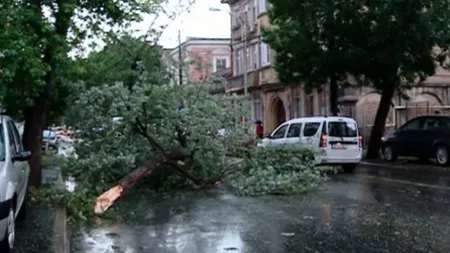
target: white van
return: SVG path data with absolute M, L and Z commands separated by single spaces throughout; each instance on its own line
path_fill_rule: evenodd
M 298 147 L 307 148 L 316 152 L 315 159 L 317 165 L 341 165 L 345 172 L 353 172 L 360 161 L 362 157 L 362 138 L 358 132 L 358 125 L 354 119 L 346 117 L 308 117 L 293 119 L 282 124 L 257 145 L 265 148 L 293 148 Z

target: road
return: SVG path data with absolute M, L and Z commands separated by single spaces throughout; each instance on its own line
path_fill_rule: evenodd
M 218 191 L 207 195 L 203 192 L 179 193 L 169 197 L 150 197 L 142 195 L 134 199 L 130 198 L 117 203 L 135 211 L 133 217 L 125 222 L 88 229 L 78 232 L 72 243 L 74 253 L 110 253 L 114 252 L 129 253 L 151 252 L 156 253 L 208 253 L 233 252 L 275 253 L 290 252 L 337 253 L 362 252 L 367 253 L 380 252 L 450 252 L 450 173 L 429 173 L 360 167 L 355 174 L 345 174 L 333 175 L 322 191 L 301 197 L 277 197 L 241 198 Z

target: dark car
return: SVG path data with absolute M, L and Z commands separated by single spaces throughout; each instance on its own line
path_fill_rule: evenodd
M 424 116 L 415 118 L 409 121 L 392 133 L 384 136 L 382 139 L 382 143 L 381 150 L 386 161 L 395 161 L 398 156 L 416 157 L 424 161 L 434 157 L 439 165 L 449 165 L 450 137 L 450 117 L 434 115 L 435 116 Z

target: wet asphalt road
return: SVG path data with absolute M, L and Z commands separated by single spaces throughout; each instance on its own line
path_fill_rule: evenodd
M 239 198 L 221 191 L 216 191 L 207 195 L 203 192 L 178 193 L 168 197 L 130 196 L 118 203 L 135 212 L 132 218 L 124 222 L 85 230 L 77 233 L 72 243 L 72 252 L 77 253 L 139 253 L 143 252 L 160 253 L 189 253 L 252 252 L 256 253 L 307 252 L 319 253 L 330 252 L 336 253 L 345 252 L 371 253 L 376 252 L 450 252 L 450 173 L 423 173 L 362 167 L 354 174 L 346 174 L 332 175 L 324 190 L 302 197 L 279 197 Z

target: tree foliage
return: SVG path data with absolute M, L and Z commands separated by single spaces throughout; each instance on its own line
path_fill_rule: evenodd
M 50 200 L 68 203 L 70 212 L 75 218 L 85 219 L 92 214 L 93 206 L 92 199 L 113 185 L 121 178 L 139 166 L 157 157 L 162 151 L 184 153 L 183 159 L 166 162 L 140 184 L 144 187 L 155 189 L 174 189 L 186 187 L 206 187 L 220 181 L 234 186 L 237 194 L 244 195 L 279 194 L 295 194 L 310 190 L 320 185 L 324 178 L 309 160 L 302 159 L 305 151 L 269 151 L 257 149 L 254 135 L 247 124 L 235 124 L 249 111 L 248 98 L 219 94 L 213 95 L 209 91 L 194 84 L 183 86 L 152 85 L 147 82 L 138 82 L 131 91 L 121 83 L 88 87 L 80 85 L 80 93 L 73 97 L 68 116 L 73 119 L 75 128 L 83 131 L 76 137 L 80 140 L 76 145 L 78 159 L 70 158 L 63 167 L 64 176 L 73 176 L 78 184 L 75 193 L 62 193 L 56 194 L 52 191 L 37 193 L 39 200 L 48 194 L 53 196 Z M 183 110 L 177 111 L 177 105 L 183 103 Z M 113 121 L 112 117 L 121 117 L 121 121 Z M 219 134 L 220 128 L 226 131 Z
M 70 66 L 69 52 L 87 38 L 91 38 L 104 32 L 100 27 L 110 27 L 113 32 L 117 33 L 125 28 L 132 22 L 141 20 L 143 14 L 154 14 L 161 11 L 163 0 L 139 0 L 123 1 L 107 0 L 103 1 L 89 0 L 60 0 L 40 1 L 9 0 L 1 2 L 1 26 L 0 37 L 3 41 L 0 45 L 2 73 L 0 81 L 3 97 L 3 105 L 11 115 L 25 120 L 24 133 L 24 148 L 33 152 L 30 161 L 31 171 L 30 184 L 39 185 L 41 181 L 41 169 L 40 165 L 41 153 L 40 136 L 48 118 L 48 113 L 64 107 L 64 99 L 70 92 L 66 89 L 69 87 L 67 77 Z
M 105 84 L 119 82 L 127 83 L 136 81 L 138 76 L 145 79 L 149 82 L 155 84 L 168 82 L 168 76 L 162 62 L 162 48 L 156 45 L 151 41 L 146 41 L 142 38 L 136 38 L 128 34 L 123 35 L 123 36 L 109 40 L 105 47 L 100 51 L 90 53 L 88 57 L 84 58 L 80 58 L 74 61 L 73 76 L 70 78 L 74 81 L 83 81 L 87 87 Z
M 277 53 L 275 66 L 282 81 L 289 83 L 305 82 L 308 89 L 333 74 L 345 80 L 349 73 L 381 92 L 382 96 L 371 137 L 368 154 L 375 157 L 378 153 L 379 143 L 389 109 L 389 105 L 395 91 L 401 93 L 402 87 L 407 87 L 435 73 L 437 64 L 443 64 L 448 55 L 450 36 L 448 30 L 450 2 L 445 0 L 419 1 L 397 0 L 376 0 L 372 1 L 362 0 L 351 1 L 339 0 L 330 1 L 288 0 L 271 0 L 272 8 L 269 13 L 273 26 L 265 31 L 266 40 Z

